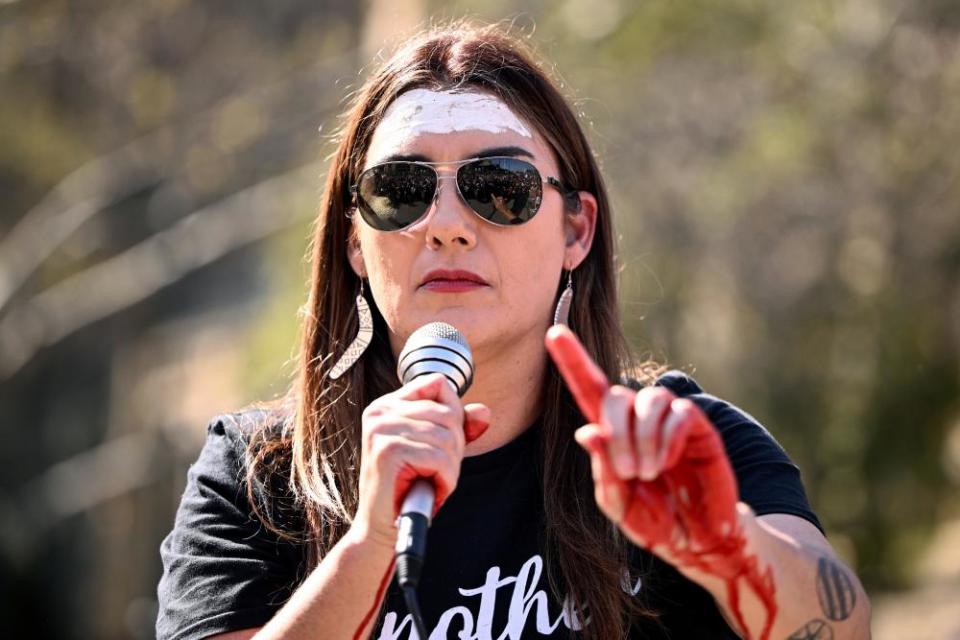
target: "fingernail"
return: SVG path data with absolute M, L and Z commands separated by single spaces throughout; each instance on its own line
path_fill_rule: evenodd
M 577 442 L 588 454 L 592 456 L 596 453 L 598 448 L 596 444 L 588 437 L 584 437 L 582 438 L 577 438 Z
M 642 480 L 650 481 L 656 477 L 656 465 L 648 458 L 643 458 L 640 463 L 640 476 Z

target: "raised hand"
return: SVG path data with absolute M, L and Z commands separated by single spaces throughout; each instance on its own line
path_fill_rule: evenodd
M 737 482 L 718 433 L 703 412 L 691 401 L 677 397 L 665 388 L 650 387 L 637 392 L 622 386 L 612 386 L 568 328 L 556 325 L 547 332 L 546 346 L 589 424 L 579 428 L 574 437 L 590 453 L 596 500 L 601 510 L 635 543 L 653 552 L 683 571 L 703 572 L 724 579 L 740 630 L 747 630 L 737 605 L 736 579 L 744 577 L 768 610 L 768 621 L 761 637 L 768 636 L 776 609 L 771 571 L 760 573 L 755 558 L 747 556 L 739 517 L 750 513 L 748 506 L 738 502 Z

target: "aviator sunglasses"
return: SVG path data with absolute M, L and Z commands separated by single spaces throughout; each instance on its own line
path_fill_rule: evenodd
M 382 231 L 400 230 L 416 222 L 426 214 L 437 197 L 440 176 L 435 166 L 450 165 L 458 166 L 455 177 L 458 191 L 464 202 L 481 218 L 496 225 L 506 226 L 522 224 L 530 220 L 540 208 L 544 183 L 557 188 L 565 199 L 568 209 L 579 211 L 579 197 L 577 191 L 565 189 L 557 178 L 549 177 L 544 179 L 532 163 L 512 157 L 484 157 L 451 162 L 391 161 L 372 166 L 361 173 L 356 184 L 350 188 L 354 204 L 364 221 L 372 227 Z

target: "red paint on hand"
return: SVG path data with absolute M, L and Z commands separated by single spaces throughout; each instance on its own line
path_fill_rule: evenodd
M 483 435 L 490 426 L 490 410 L 484 405 L 474 403 L 464 406 L 464 428 L 465 442 L 469 444 Z
M 441 476 L 433 471 L 425 469 L 418 469 L 411 465 L 404 465 L 398 473 L 394 485 L 394 518 L 399 516 L 404 502 L 414 482 L 421 479 L 429 480 L 434 486 L 434 515 L 450 494 L 450 489 L 441 480 Z
M 608 449 L 612 431 L 607 425 L 591 424 L 578 430 L 577 439 L 591 456 L 598 504 L 630 539 L 680 567 L 711 574 L 724 580 L 733 613 L 740 630 L 749 638 L 750 634 L 740 609 L 737 581 L 742 579 L 761 601 L 768 615 L 759 638 L 769 639 L 777 609 L 772 569 L 760 570 L 756 556 L 748 556 L 745 551 L 746 541 L 737 512 L 738 491 L 735 477 L 719 435 L 707 417 L 691 401 L 674 399 L 657 426 L 657 440 L 668 438 L 660 447 L 664 452 L 653 479 L 645 482 L 637 477 L 623 478 L 616 473 Z M 603 398 L 609 390 L 607 380 L 576 338 L 566 327 L 554 326 L 547 332 L 546 345 L 584 415 L 593 423 L 600 423 Z M 664 431 L 667 420 L 675 421 L 674 429 Z M 630 415 L 629 424 L 636 422 Z
M 434 470 L 422 469 L 407 463 L 398 471 L 394 484 L 394 517 L 399 516 L 402 504 L 414 482 L 419 479 L 429 479 L 434 485 L 435 491 L 433 517 L 453 490 L 451 489 Z M 490 409 L 481 403 L 472 403 L 463 406 L 463 428 L 465 444 L 480 438 L 490 426 Z M 449 385 L 438 375 L 420 387 L 415 387 L 411 398 L 443 401 L 446 394 L 451 393 Z

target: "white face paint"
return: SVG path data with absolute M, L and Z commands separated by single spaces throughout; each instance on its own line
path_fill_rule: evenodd
M 527 138 L 533 138 L 530 130 L 504 103 L 492 95 L 477 91 L 460 92 L 450 91 L 439 92 L 423 89 L 415 89 L 402 94 L 390 105 L 375 132 L 376 146 L 383 148 L 399 147 L 403 141 L 427 133 L 443 134 L 464 131 L 483 131 L 497 134 L 510 131 Z

